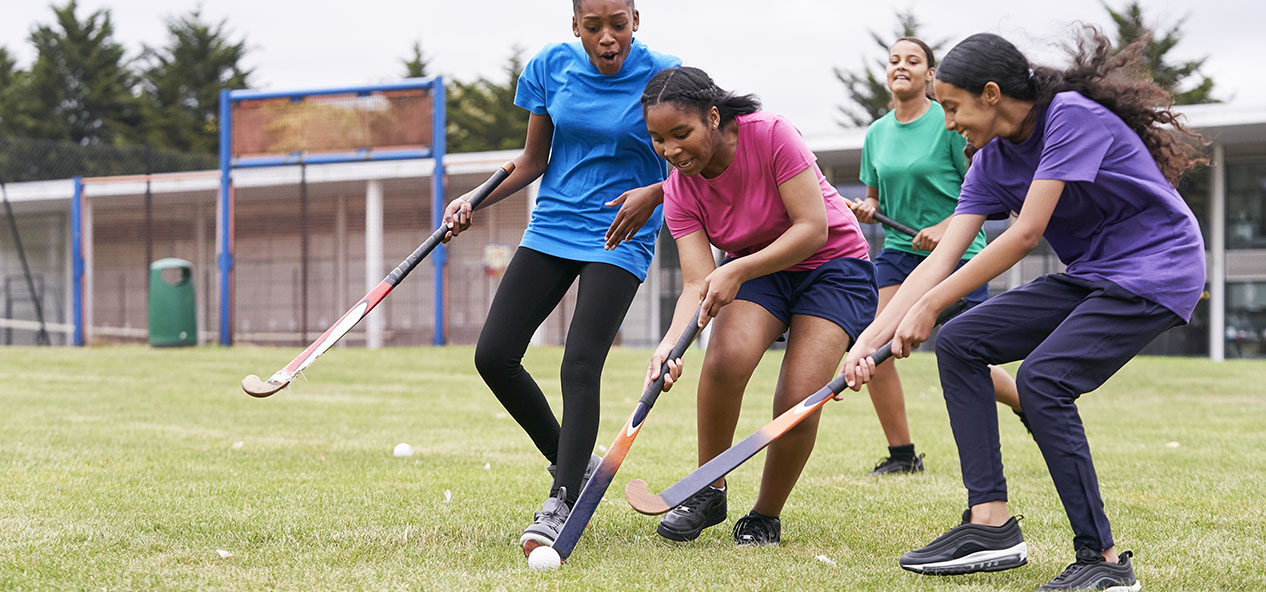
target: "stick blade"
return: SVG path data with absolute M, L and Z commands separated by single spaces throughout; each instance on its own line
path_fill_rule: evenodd
M 645 481 L 638 479 L 633 479 L 625 486 L 625 494 L 626 500 L 635 511 L 648 515 L 662 515 L 671 509 L 660 496 L 650 492 L 648 485 Z
M 258 398 L 264 398 L 272 395 L 289 385 L 289 381 L 283 382 L 265 381 L 253 374 L 247 376 L 242 379 L 241 384 L 242 388 L 248 395 Z

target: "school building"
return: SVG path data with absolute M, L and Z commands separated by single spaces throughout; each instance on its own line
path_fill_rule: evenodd
M 218 172 L 18 183 L 5 186 L 11 214 L 0 230 L 0 344 L 33 344 L 42 327 L 54 345 L 71 345 L 78 330 L 87 344 L 146 342 L 150 262 L 172 256 L 191 263 L 199 343 L 223 343 L 221 316 L 229 315 L 230 343 L 303 347 L 317 337 L 432 232 L 431 160 L 405 160 L 242 169 L 233 171 L 235 258 L 229 303 L 223 302 L 216 238 L 222 235 Z M 1266 357 L 1266 109 L 1215 105 L 1183 106 L 1191 127 L 1210 141 L 1211 166 L 1188 176 L 1179 189 L 1199 219 L 1208 252 L 1208 292 L 1190 324 L 1162 335 L 1145 353 L 1225 358 Z M 473 344 L 507 259 L 527 223 L 536 188 L 532 186 L 481 213 L 473 228 L 419 266 L 341 345 Z M 673 243 L 664 231 L 651 272 L 625 320 L 618 342 L 631 346 L 650 346 L 661 339 L 681 284 Z M 864 131 L 803 130 L 825 173 L 846 198 L 865 195 L 858 174 Z M 518 151 L 445 155 L 445 201 L 472 189 Z M 994 294 L 1063 267 L 1045 244 L 989 286 Z M 565 340 L 575 289 L 535 336 L 538 344 L 558 344 Z M 883 240 L 880 226 L 863 226 L 873 248 Z M 1004 220 L 986 225 L 991 239 L 1007 227 Z M 72 219 L 72 201 L 82 195 L 79 219 Z M 82 253 L 82 270 L 74 266 L 76 244 Z

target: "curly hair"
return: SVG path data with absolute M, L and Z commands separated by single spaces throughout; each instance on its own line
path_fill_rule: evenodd
M 700 69 L 691 67 L 676 67 L 663 70 L 657 74 L 649 81 L 641 98 L 644 113 L 651 106 L 663 103 L 671 103 L 682 108 L 696 111 L 704 118 L 712 107 L 716 107 L 720 115 L 720 125 L 723 127 L 739 115 L 747 114 L 760 110 L 761 104 L 755 94 L 739 95 L 719 88 L 707 73 Z
M 1113 51 L 1112 42 L 1095 26 L 1083 24 L 1074 42 L 1065 46 L 1072 63 L 1064 69 L 1031 64 L 1015 46 L 998 35 L 981 33 L 970 36 L 948 52 L 936 74 L 937 79 L 976 94 L 981 93 L 987 82 L 995 82 L 1005 96 L 1034 103 L 1037 108 L 1046 107 L 1059 92 L 1076 91 L 1109 109 L 1137 134 L 1169 182 L 1176 185 L 1185 172 L 1209 162 L 1204 155 L 1207 144 L 1200 135 L 1189 129 L 1174 110 L 1172 96 L 1150 78 L 1142 76 L 1142 55 L 1151 36 L 1145 36 L 1118 52 Z

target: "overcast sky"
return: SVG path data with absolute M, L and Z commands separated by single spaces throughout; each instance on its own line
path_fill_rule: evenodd
M 1069 37 L 1071 23 L 1081 20 L 1102 25 L 1111 34 L 1115 31 L 1100 0 L 1030 2 L 1023 0 L 911 0 L 894 3 L 852 0 L 637 0 L 642 25 L 636 37 L 658 51 L 678 55 L 688 64 L 708 70 L 723 88 L 760 94 L 767 109 L 787 116 L 808 136 L 837 133 L 837 106 L 844 102 L 843 87 L 832 74 L 833 66 L 855 69 L 882 56 L 867 31 L 874 30 L 888 36 L 896 27 L 894 9 L 914 9 L 928 41 L 946 41 L 939 54 L 972 32 L 989 31 L 1006 36 L 1036 61 L 1058 61 L 1058 44 Z M 189 12 L 201 4 L 205 19 L 226 20 L 233 39 L 246 39 L 248 46 L 246 65 L 254 69 L 255 87 L 277 89 L 341 86 L 398 79 L 413 42 L 420 41 L 435 73 L 465 81 L 481 76 L 500 79 L 502 66 L 516 43 L 531 55 L 548 42 L 571 41 L 569 0 L 354 0 L 350 2 L 281 2 L 273 0 L 165 0 L 80 0 L 80 17 L 107 7 L 112 15 L 117 38 L 135 57 L 145 43 L 156 47 L 165 43 L 164 19 Z M 1238 0 L 1142 0 L 1146 17 L 1167 28 L 1184 19 L 1182 42 L 1169 55 L 1184 59 L 1208 56 L 1203 72 L 1216 80 L 1215 95 L 1239 105 L 1266 106 L 1266 78 L 1263 74 L 1265 3 Z M 43 0 L 5 0 L 0 21 L 0 44 L 14 54 L 25 69 L 35 57 L 27 39 L 36 23 L 53 23 L 53 12 Z M 1113 6 L 1121 7 L 1125 0 L 1111 0 Z

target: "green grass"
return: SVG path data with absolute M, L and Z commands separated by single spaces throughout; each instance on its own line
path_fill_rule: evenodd
M 637 476 L 661 490 L 694 467 L 693 379 L 661 398 L 571 560 L 558 572 L 531 572 L 515 543 L 549 488 L 545 463 L 476 376 L 469 348 L 335 350 L 314 367 L 309 379 L 265 401 L 248 398 L 237 386 L 243 374 L 272 372 L 298 350 L 249 348 L 152 349 L 122 347 L 78 349 L 4 348 L 0 361 L 0 590 L 400 590 L 497 589 L 1032 590 L 1071 562 L 1071 533 L 1037 448 L 1009 411 L 1000 418 L 1013 510 L 1022 514 L 1031 565 L 1003 573 L 936 579 L 901 571 L 895 558 L 954 525 L 966 499 L 931 355 L 901 361 L 912 428 L 930 467 L 923 475 L 876 479 L 863 474 L 884 453 L 883 436 L 864 392 L 826 406 L 817 448 L 784 514 L 783 544 L 778 548 L 738 549 L 730 541 L 728 521 L 689 544 L 670 544 L 654 536 L 654 519 L 635 514 L 622 500 L 623 484 Z M 1144 590 L 1266 590 L 1266 362 L 1139 358 L 1081 405 L 1119 547 L 1134 550 Z M 648 351 L 616 349 L 607 363 L 600 444 L 607 445 L 635 405 Z M 738 432 L 744 436 L 766 422 L 780 353 L 771 351 L 753 380 Z M 763 456 L 731 474 L 731 519 L 751 506 Z M 557 393 L 558 348 L 533 348 L 526 361 L 547 392 Z M 403 440 L 417 451 L 411 459 L 392 458 L 392 447 Z

